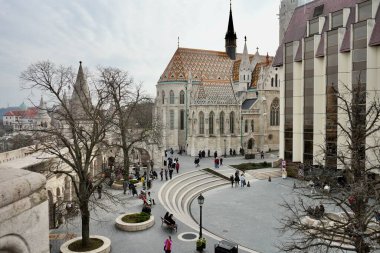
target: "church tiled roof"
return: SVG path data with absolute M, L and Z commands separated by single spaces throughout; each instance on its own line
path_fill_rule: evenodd
M 188 79 L 189 71 L 191 73 L 193 80 L 198 81 L 202 79 L 207 81 L 216 80 L 229 81 L 233 64 L 234 62 L 229 58 L 225 52 L 205 50 L 182 48 L 178 48 L 172 58 L 161 77 L 159 81 L 184 81 Z
M 258 83 L 260 78 L 260 75 L 267 74 L 271 66 L 273 59 L 272 57 L 267 57 L 269 58 L 265 58 L 264 57 L 265 61 L 257 63 L 254 70 L 253 69 L 252 75 L 251 84 L 250 88 L 257 88 Z
M 234 67 L 235 61 L 231 60 L 225 52 L 217 51 L 183 48 L 178 48 L 172 58 L 159 80 L 159 82 L 170 81 L 184 81 L 188 80 L 188 75 L 190 71 L 194 81 L 200 81 L 201 79 L 205 81 L 222 81 L 229 82 L 232 73 L 238 73 L 238 66 L 237 71 L 233 71 Z M 241 54 L 237 54 L 237 62 L 241 58 Z
M 228 82 L 207 82 L 202 81 L 197 87 L 194 98 L 193 103 L 199 105 L 208 104 L 236 104 L 238 103 L 234 94 L 234 91 L 231 84 Z

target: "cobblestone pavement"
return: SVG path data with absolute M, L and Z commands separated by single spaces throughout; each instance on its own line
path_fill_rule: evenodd
M 203 219 L 204 227 L 212 232 L 260 252 L 279 252 L 273 245 L 278 235 L 276 229 L 276 218 L 280 213 L 278 206 L 282 198 L 289 196 L 289 189 L 293 183 L 289 180 L 275 179 L 270 183 L 265 180 L 255 180 L 250 188 L 242 188 L 232 189 L 228 187 L 217 188 L 204 194 L 206 199 L 203 210 Z M 91 233 L 106 236 L 112 240 L 112 253 L 126 252 L 130 253 L 147 252 L 163 252 L 163 242 L 168 235 L 172 235 L 174 247 L 172 253 L 178 253 L 195 252 L 195 241 L 185 241 L 179 238 L 178 235 L 189 232 L 197 234 L 198 232 L 179 222 L 178 233 L 172 232 L 161 226 L 160 216 L 163 216 L 166 211 L 158 202 L 157 193 L 165 181 L 154 180 L 151 192 L 157 203 L 152 210 L 156 223 L 153 227 L 147 230 L 138 232 L 124 232 L 117 229 L 114 224 L 117 216 L 126 212 L 141 212 L 142 201 L 130 195 L 124 195 L 122 191 L 107 189 L 122 200 L 122 203 L 116 204 L 105 198 L 99 200 L 103 204 L 109 206 L 108 210 L 96 209 L 92 211 L 90 229 Z M 52 252 L 59 252 L 59 246 L 65 240 L 63 234 L 67 233 L 80 235 L 80 219 L 76 218 L 68 224 L 62 226 L 58 229 L 51 230 L 52 238 L 51 237 Z M 192 157 L 178 155 L 181 166 L 179 173 L 187 172 L 195 169 Z M 220 170 L 230 168 L 225 165 L 239 164 L 247 161 L 240 157 L 228 157 L 223 160 L 223 165 Z M 200 163 L 201 168 L 208 168 L 213 166 L 213 158 L 203 158 Z M 216 241 L 207 237 L 207 245 L 206 252 L 214 252 L 214 245 Z M 199 217 L 199 207 L 195 200 L 191 209 L 193 217 Z M 267 157 L 265 161 L 273 161 L 276 157 Z M 263 160 L 248 160 L 258 162 Z

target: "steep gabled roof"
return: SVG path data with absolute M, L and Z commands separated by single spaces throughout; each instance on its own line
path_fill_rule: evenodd
M 198 86 L 197 84 L 197 89 L 195 93 L 196 94 L 194 98 L 193 104 L 197 105 L 208 104 L 215 104 L 213 105 L 221 104 L 219 105 L 226 104 L 237 104 L 237 101 L 234 92 L 233 88 L 230 82 L 206 82 L 202 81 Z
M 208 50 L 184 48 L 179 47 L 176 51 L 159 80 L 159 82 L 174 81 L 184 81 L 188 80 L 188 75 L 191 71 L 193 81 L 199 81 L 202 79 L 205 81 L 214 81 L 218 82 L 222 81 L 229 82 L 235 61 L 231 60 L 225 52 Z M 242 54 L 236 54 L 237 60 L 241 59 Z
M 254 99 L 246 99 L 242 104 L 242 108 L 243 110 L 247 110 L 251 109 L 252 105 L 256 102 L 257 98 L 252 98 Z

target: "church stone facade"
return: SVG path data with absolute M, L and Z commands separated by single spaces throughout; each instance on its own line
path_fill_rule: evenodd
M 241 147 L 247 153 L 254 153 L 260 151 L 278 150 L 280 105 L 279 98 L 279 89 L 281 82 L 277 73 L 277 69 L 272 67 L 273 56 L 265 55 L 260 55 L 258 51 L 253 55 L 248 53 L 246 38 L 242 55 L 236 52 L 236 42 L 237 38 L 233 24 L 232 12 L 230 9 L 228 28 L 225 37 L 225 52 L 178 47 L 172 58 L 157 83 L 157 94 L 154 111 L 156 118 L 161 120 L 163 138 L 162 143 L 163 148 L 184 149 L 189 155 L 196 156 L 200 150 L 210 151 L 213 155 L 216 150 L 218 155 L 229 154 L 230 149 L 239 151 Z

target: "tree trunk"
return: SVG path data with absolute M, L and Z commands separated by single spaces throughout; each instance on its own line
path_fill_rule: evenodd
M 87 185 L 85 182 L 81 182 L 80 185 L 80 193 L 79 203 L 81 212 L 82 230 L 82 247 L 87 247 L 89 244 L 90 233 L 89 231 L 90 215 L 88 203 L 89 195 L 88 197 Z
M 129 172 L 130 174 L 129 169 L 130 166 L 129 161 L 129 149 L 123 147 L 123 164 L 125 171 L 126 178 L 129 179 Z

